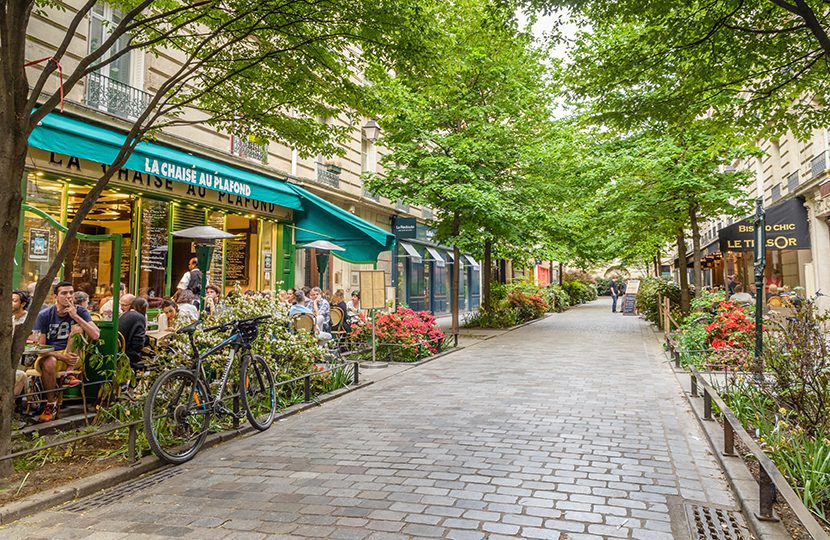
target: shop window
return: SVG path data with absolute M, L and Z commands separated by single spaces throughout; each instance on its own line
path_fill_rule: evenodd
M 166 202 L 142 198 L 141 205 L 140 225 L 141 231 L 139 257 L 139 263 L 138 294 L 148 300 L 150 307 L 155 308 L 159 307 L 165 294 L 167 280 L 169 228 L 170 216 L 170 205 Z
M 169 294 L 172 295 L 176 292 L 177 286 L 184 274 L 189 271 L 188 262 L 196 256 L 194 240 L 187 238 L 173 237 L 170 258 L 171 284 Z M 193 206 L 178 204 L 173 204 L 173 224 L 172 232 L 178 231 L 197 226 L 204 226 L 206 222 L 205 209 Z
M 419 260 L 412 257 L 407 257 L 409 269 L 408 276 L 408 295 L 407 300 L 409 307 L 415 310 L 425 310 L 429 309 L 428 303 L 429 299 L 428 295 L 429 285 L 429 263 L 424 263 L 422 258 Z
M 277 225 L 269 221 L 262 221 L 262 231 L 261 248 L 262 260 L 260 281 L 262 290 L 273 290 L 276 288 L 275 277 L 275 238 Z
M 450 277 L 450 270 L 451 266 L 447 264 L 442 267 L 434 263 L 433 268 L 432 292 L 433 296 L 432 311 L 435 313 L 445 313 L 449 311 L 448 300 L 448 293 Z
M 113 242 L 102 242 L 73 240 L 66 257 L 64 278 L 72 282 L 76 290 L 82 290 L 91 295 L 90 308 L 95 310 L 112 295 L 114 272 L 119 272 L 119 280 L 126 286 L 130 284 L 131 269 L 132 225 L 134 202 L 130 195 L 112 190 L 107 190 L 102 193 L 84 218 L 79 229 L 80 233 L 91 235 L 106 235 L 119 234 L 122 238 L 121 258 L 117 261 L 113 260 Z M 83 200 L 90 190 L 89 186 L 71 185 L 68 187 L 67 210 L 67 223 L 71 222 Z
M 23 229 L 21 234 L 20 271 L 19 287 L 24 289 L 36 281 L 47 272 L 51 263 L 56 257 L 61 236 L 48 220 L 32 212 L 26 212 L 23 217 Z M 26 203 L 46 213 L 58 222 L 61 222 L 65 184 L 59 181 L 38 176 L 38 173 L 30 173 L 27 178 L 27 184 Z

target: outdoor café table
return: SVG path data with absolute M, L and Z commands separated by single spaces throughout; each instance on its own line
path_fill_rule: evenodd
M 22 357 L 22 362 L 24 366 L 32 366 L 39 355 L 45 354 L 50 352 L 54 352 L 54 347 L 50 346 L 43 346 L 40 345 L 32 347 L 27 346 L 24 350 Z
M 155 346 L 160 341 L 161 341 L 175 332 L 171 330 L 148 330 L 145 334 L 150 340 L 152 345 Z

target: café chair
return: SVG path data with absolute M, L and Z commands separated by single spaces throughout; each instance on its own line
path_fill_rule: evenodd
M 302 313 L 295 316 L 292 321 L 293 330 L 296 332 L 305 331 L 313 334 L 315 329 L 315 322 L 314 317 L 310 314 L 306 313 Z

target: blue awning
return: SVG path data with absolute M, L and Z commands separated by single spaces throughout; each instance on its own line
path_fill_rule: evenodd
M 196 186 L 208 188 L 231 195 L 236 195 L 297 210 L 302 209 L 302 205 L 296 192 L 285 182 L 155 143 L 139 142 L 123 167 L 128 169 Z M 72 156 L 109 165 L 113 162 L 126 138 L 124 134 L 84 122 L 61 114 L 51 113 L 35 128 L 29 139 L 30 146 L 44 150 Z
M 335 252 L 336 256 L 350 262 L 359 263 L 375 263 L 380 252 L 392 250 L 395 240 L 394 236 L 299 186 L 280 180 L 155 143 L 140 141 L 126 163 L 124 168 L 255 200 L 275 204 L 295 210 L 295 240 L 298 245 L 324 239 L 345 248 L 345 252 Z M 51 113 L 36 127 L 29 139 L 30 146 L 44 150 L 106 164 L 113 162 L 126 138 L 124 134 L 61 114 Z
M 395 240 L 394 235 L 375 226 L 297 185 L 288 184 L 301 198 L 303 211 L 295 213 L 295 242 L 300 245 L 319 240 L 328 240 L 346 249 L 342 252 L 331 252 L 334 256 L 353 263 L 376 263 L 379 253 L 393 249 Z

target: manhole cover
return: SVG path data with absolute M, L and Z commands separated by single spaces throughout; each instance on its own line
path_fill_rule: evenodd
M 716 507 L 687 503 L 686 510 L 693 540 L 750 540 L 750 536 L 740 513 Z
M 171 467 L 155 473 L 149 474 L 124 483 L 112 489 L 105 490 L 97 494 L 68 504 L 61 509 L 62 511 L 81 512 L 102 507 L 122 499 L 132 494 L 151 486 L 156 485 L 168 479 L 183 473 L 185 469 L 178 467 Z

